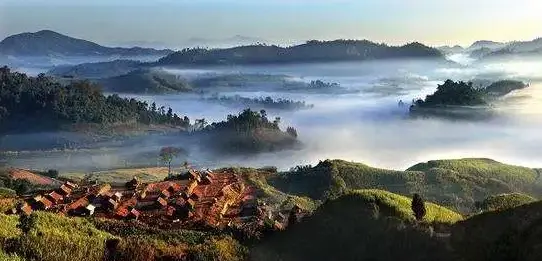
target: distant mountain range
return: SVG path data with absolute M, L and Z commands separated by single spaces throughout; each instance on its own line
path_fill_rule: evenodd
M 312 40 L 300 45 L 288 47 L 281 47 L 273 45 L 267 45 L 261 44 L 221 49 L 190 49 L 176 52 L 160 59 L 155 65 L 211 65 L 244 64 L 271 64 L 294 63 L 324 62 L 343 61 L 357 61 L 383 59 L 418 58 L 443 58 L 443 54 L 438 50 L 416 42 L 401 46 L 390 46 L 383 44 L 379 44 L 366 40 L 348 40 L 320 41 Z
M 448 46 L 437 47 L 440 51 L 446 54 L 463 53 L 468 53 L 473 58 L 481 59 L 492 58 L 496 58 L 504 56 L 525 55 L 542 55 L 542 38 L 538 38 L 530 41 L 522 41 L 500 42 L 485 40 L 476 41 L 473 44 L 466 48 L 457 45 L 452 47 Z
M 90 41 L 74 38 L 49 30 L 43 30 L 32 33 L 23 33 L 10 36 L 0 42 L 0 55 L 9 56 L 100 56 L 110 56 L 114 55 L 127 57 L 134 56 L 166 55 L 172 53 L 172 50 L 158 50 L 150 48 L 132 47 L 133 48 L 111 47 L 106 47 Z

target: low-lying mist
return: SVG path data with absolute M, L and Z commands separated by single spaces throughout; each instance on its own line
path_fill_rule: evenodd
M 358 92 L 345 94 L 328 94 L 270 91 L 260 88 L 249 88 L 227 92 L 222 88 L 220 94 L 247 97 L 261 97 L 284 98 L 313 104 L 314 108 L 306 110 L 278 112 L 272 111 L 268 112 L 270 118 L 281 117 L 281 127 L 293 126 L 298 130 L 300 140 L 304 145 L 303 149 L 245 156 L 215 155 L 204 147 L 174 134 L 164 135 L 158 134 L 132 137 L 115 141 L 99 140 L 85 149 L 62 151 L 32 151 L 3 154 L 8 165 L 43 169 L 54 168 L 65 170 L 89 170 L 110 168 L 158 165 L 158 152 L 161 146 L 179 146 L 188 150 L 189 154 L 175 159 L 178 166 L 186 160 L 194 165 L 204 167 L 218 167 L 234 165 L 251 166 L 275 166 L 284 169 L 303 164 L 313 164 L 328 158 L 338 158 L 384 168 L 404 169 L 420 161 L 446 158 L 483 157 L 525 166 L 540 167 L 542 160 L 542 74 L 542 63 L 534 60 L 522 61 L 459 64 L 414 60 L 409 61 L 384 61 L 357 63 L 337 63 L 275 66 L 223 67 L 197 69 L 161 68 L 166 71 L 187 78 L 195 78 L 206 75 L 239 73 L 246 74 L 283 75 L 301 81 L 321 80 L 338 83 L 344 87 Z M 454 80 L 486 80 L 517 79 L 530 83 L 530 87 L 510 94 L 503 99 L 493 104 L 494 117 L 486 120 L 467 121 L 434 118 L 416 119 L 408 117 L 408 106 L 398 106 L 400 99 L 408 105 L 415 98 L 421 98 L 435 91 L 437 85 L 448 78 Z M 199 99 L 197 94 L 129 96 L 171 108 L 180 115 L 187 115 L 191 120 L 204 118 L 209 122 L 224 120 L 228 114 L 237 114 L 242 108 L 234 108 Z M 0 144 L 3 150 L 14 150 L 6 145 L 19 141 L 29 141 L 32 137 L 14 135 L 2 138 Z

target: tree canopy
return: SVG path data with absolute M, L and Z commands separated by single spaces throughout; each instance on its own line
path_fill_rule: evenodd
M 109 125 L 117 123 L 123 123 L 136 122 L 146 124 L 165 124 L 186 127 L 190 124 L 188 117 L 182 118 L 163 107 L 159 108 L 154 105 L 132 99 L 122 98 L 117 95 L 104 96 L 99 87 L 87 81 L 76 81 L 63 85 L 41 74 L 36 77 L 29 77 L 23 73 L 12 72 L 6 67 L 1 67 L 0 72 L 0 132 L 13 131 L 38 131 L 48 129 L 57 129 L 67 125 L 81 123 L 93 123 L 103 125 Z

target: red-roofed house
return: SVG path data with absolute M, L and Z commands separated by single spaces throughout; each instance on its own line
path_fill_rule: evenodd
M 52 207 L 53 206 L 53 202 L 52 202 L 46 198 L 42 196 L 40 200 L 36 202 L 38 208 L 44 210 L 46 210 Z
M 156 206 L 160 208 L 167 206 L 168 203 L 167 202 L 164 198 L 160 197 L 156 200 Z
M 53 202 L 57 204 L 61 201 L 62 201 L 63 197 L 62 195 L 54 191 L 46 195 L 47 199 L 48 199 Z
M 71 190 L 68 186 L 64 185 L 63 185 L 59 188 L 58 192 L 64 196 L 68 196 L 72 191 L 72 188 Z

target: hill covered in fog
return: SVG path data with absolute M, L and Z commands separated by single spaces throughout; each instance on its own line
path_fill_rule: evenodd
M 443 58 L 442 53 L 438 50 L 416 42 L 401 46 L 389 46 L 385 44 L 380 44 L 365 40 L 351 40 L 317 41 L 313 40 L 304 44 L 288 47 L 283 47 L 267 45 L 253 45 L 222 49 L 186 49 L 169 55 L 159 60 L 155 65 L 209 65 L 232 64 L 268 64 L 322 62 L 345 61 L 357 61 L 381 59 L 406 58 Z
M 130 48 L 112 47 L 106 47 L 93 42 L 68 36 L 49 30 L 42 30 L 37 32 L 31 33 L 27 32 L 10 36 L 0 42 L 0 54 L 16 56 L 110 56 L 112 55 L 127 56 L 166 55 L 172 52 L 171 50 L 158 50 L 150 48 L 146 48 L 134 47 Z

